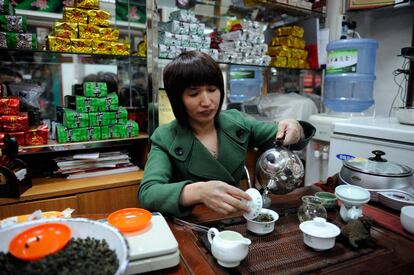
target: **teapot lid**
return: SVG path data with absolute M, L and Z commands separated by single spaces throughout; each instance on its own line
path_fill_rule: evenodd
M 263 201 L 262 197 L 260 193 L 257 189 L 253 188 L 250 188 L 245 191 L 252 199 L 249 201 L 244 201 L 247 205 L 250 210 L 250 211 L 246 213 L 245 212 L 243 216 L 247 219 L 252 220 L 258 216 L 263 206 Z
M 306 221 L 301 223 L 299 226 L 301 231 L 306 234 L 316 237 L 321 238 L 332 238 L 338 236 L 341 232 L 338 226 L 335 225 L 326 221 L 326 219 L 320 217 L 316 217 L 312 220 Z
M 344 166 L 356 171 L 362 172 L 368 174 L 383 176 L 409 176 L 413 174 L 413 170 L 409 167 L 401 164 L 390 162 L 381 157 L 386 154 L 379 150 L 375 150 L 371 152 L 375 155 L 375 157 L 371 157 L 367 159 L 359 157 L 344 161 Z

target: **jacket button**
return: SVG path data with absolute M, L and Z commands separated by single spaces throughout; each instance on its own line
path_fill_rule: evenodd
M 239 131 L 238 129 L 236 133 L 237 137 L 239 137 L 239 138 L 243 136 L 245 131 L 243 129 L 239 129 Z
M 175 150 L 175 153 L 179 156 L 183 155 L 184 152 L 182 148 L 181 147 L 177 147 Z

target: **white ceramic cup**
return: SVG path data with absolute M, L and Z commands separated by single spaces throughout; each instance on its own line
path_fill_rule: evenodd
M 403 228 L 407 231 L 412 234 L 414 234 L 414 206 L 405 206 L 401 208 L 400 219 L 401 224 Z

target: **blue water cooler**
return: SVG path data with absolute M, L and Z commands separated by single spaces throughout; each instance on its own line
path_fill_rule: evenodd
M 375 71 L 376 51 L 378 47 L 378 42 L 373 39 L 345 39 L 330 42 L 327 46 L 328 59 L 325 77 L 324 96 L 323 102 L 325 107 L 334 112 L 363 112 L 374 105 L 373 91 L 375 78 Z
M 260 67 L 250 66 L 230 65 L 229 68 L 230 80 L 228 96 L 230 103 L 239 103 L 260 95 L 261 94 L 262 80 L 262 71 Z

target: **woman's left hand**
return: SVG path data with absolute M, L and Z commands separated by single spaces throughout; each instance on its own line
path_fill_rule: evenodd
M 284 119 L 279 122 L 278 127 L 278 131 L 276 137 L 278 139 L 280 139 L 284 137 L 284 140 L 283 145 L 286 145 L 298 143 L 300 140 L 304 138 L 304 132 L 302 127 L 298 121 L 294 119 Z

